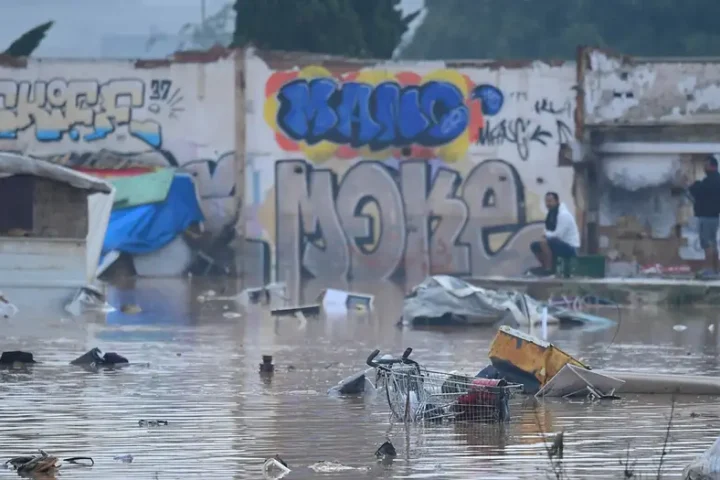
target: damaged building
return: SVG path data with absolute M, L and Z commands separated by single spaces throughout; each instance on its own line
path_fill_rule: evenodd
M 581 175 L 587 202 L 586 238 L 589 251 L 603 252 L 610 260 L 635 261 L 641 265 L 694 265 L 706 257 L 699 244 L 690 200 L 685 192 L 690 182 L 703 177 L 703 164 L 708 155 L 720 153 L 720 145 L 717 125 L 720 120 L 720 59 L 646 59 L 618 55 L 594 48 L 580 48 L 578 58 L 577 137 L 583 145 Z

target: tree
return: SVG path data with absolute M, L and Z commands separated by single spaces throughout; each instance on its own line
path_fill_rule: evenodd
M 230 2 L 223 6 L 215 13 L 198 23 L 189 22 L 183 25 L 178 34 L 179 40 L 176 51 L 190 50 L 207 50 L 216 45 L 228 46 L 232 43 L 234 22 L 233 19 L 233 4 Z M 146 43 L 146 51 L 150 51 L 158 42 L 166 40 L 171 36 L 161 31 L 153 31 L 151 28 L 151 33 Z
M 287 51 L 300 51 L 333 54 L 357 57 L 390 58 L 410 23 L 420 12 L 416 12 L 404 17 L 399 9 L 400 0 L 235 0 L 236 20 L 234 46 L 254 45 L 260 48 Z
M 40 25 L 26 32 L 13 42 L 2 54 L 14 57 L 29 57 L 32 53 L 40 44 L 45 37 L 48 30 L 52 27 L 54 23 L 53 20 Z
M 684 0 L 681 7 L 675 0 L 426 0 L 427 16 L 415 35 L 413 41 L 402 54 L 403 59 L 483 58 L 574 58 L 577 45 L 588 45 L 608 48 L 623 53 L 640 56 L 696 56 L 717 55 L 720 50 L 720 35 L 715 20 L 720 14 L 720 3 L 716 0 Z

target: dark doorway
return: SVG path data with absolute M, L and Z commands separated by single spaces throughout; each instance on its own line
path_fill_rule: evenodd
M 14 175 L 9 177 L 0 177 L 0 235 L 5 235 L 11 232 L 24 231 L 31 234 L 33 228 L 34 183 L 34 177 L 27 175 Z

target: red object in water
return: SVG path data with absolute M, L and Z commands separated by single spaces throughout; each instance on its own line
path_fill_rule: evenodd
M 469 392 L 467 394 L 459 396 L 457 400 L 458 404 L 465 405 L 491 405 L 495 403 L 496 395 L 494 392 L 485 390 L 483 387 L 494 387 L 503 386 L 506 382 L 501 379 L 497 379 L 475 378 L 472 382 Z

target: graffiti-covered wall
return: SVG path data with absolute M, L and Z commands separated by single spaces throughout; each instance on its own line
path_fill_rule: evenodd
M 572 210 L 573 168 L 559 166 L 558 149 L 574 135 L 575 68 L 570 64 L 555 66 L 537 62 L 516 69 L 487 64 L 455 66 L 440 62 L 379 65 L 302 57 L 247 54 L 246 62 L 247 136 L 246 195 L 247 213 L 246 234 L 270 244 L 274 273 L 297 294 L 301 286 L 348 288 L 348 284 L 387 282 L 406 290 L 430 273 L 460 275 L 518 274 L 533 263 L 528 245 L 542 234 L 542 197 L 548 191 L 556 191 Z
M 228 53 L 225 57 L 195 63 L 164 61 L 143 64 L 131 61 L 30 60 L 24 65 L 0 65 L 0 150 L 19 152 L 71 166 L 106 168 L 122 168 L 136 164 L 183 167 L 196 175 L 208 226 L 215 228 L 234 218 L 235 157 L 234 57 Z

